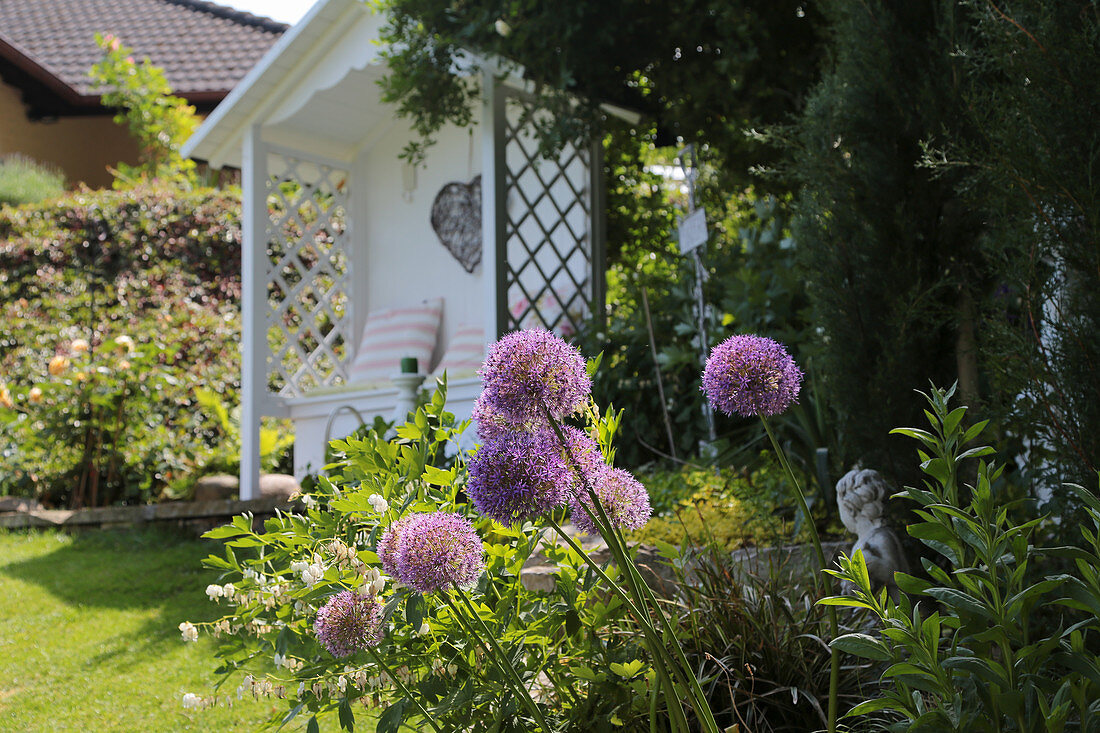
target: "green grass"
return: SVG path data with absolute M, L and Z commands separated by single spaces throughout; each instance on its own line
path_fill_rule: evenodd
M 235 681 L 231 690 L 234 704 L 201 711 L 185 711 L 180 702 L 186 691 L 205 696 L 213 694 L 214 642 L 206 635 L 191 645 L 183 642 L 177 627 L 180 622 L 217 619 L 219 608 L 205 597 L 205 588 L 218 575 L 201 567 L 201 559 L 216 549 L 216 544 L 161 531 L 92 531 L 75 537 L 55 532 L 0 532 L 0 701 L 0 731 L 245 731 L 261 729 L 275 712 L 289 709 L 285 700 L 236 700 Z M 283 730 L 303 730 L 308 717 L 301 716 Z M 321 720 L 321 731 L 339 729 L 334 718 Z

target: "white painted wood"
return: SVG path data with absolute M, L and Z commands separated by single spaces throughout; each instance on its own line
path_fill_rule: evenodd
M 428 149 L 424 167 L 417 169 L 410 190 L 406 190 L 406 164 L 397 155 L 414 136 L 406 124 L 396 124 L 362 159 L 361 166 L 354 167 L 360 177 L 352 181 L 352 194 L 362 188 L 361 209 L 355 213 L 355 247 L 363 247 L 366 261 L 358 260 L 354 288 L 366 288 L 366 298 L 354 297 L 364 314 L 377 309 L 413 305 L 429 298 L 444 298 L 442 329 L 432 364 L 421 364 L 421 371 L 430 371 L 460 324 L 484 324 L 484 270 L 480 268 L 468 274 L 443 245 L 430 225 L 431 208 L 439 191 L 450 182 L 467 182 L 481 173 L 481 136 L 477 126 L 471 130 L 450 126 L 439 132 L 436 145 Z
M 398 155 L 415 134 L 380 100 L 376 81 L 382 71 L 373 45 L 381 19 L 357 0 L 324 0 L 307 27 L 257 74 L 249 74 L 251 88 L 233 96 L 233 109 L 217 112 L 189 145 L 189 152 L 234 162 L 240 144 L 243 177 L 242 346 L 242 499 L 254 496 L 258 490 L 260 418 L 265 415 L 290 416 L 296 428 L 295 475 L 322 469 L 327 438 L 344 437 L 364 421 L 392 414 L 398 393 L 392 388 L 365 390 L 355 385 L 322 388 L 293 398 L 269 393 L 268 328 L 280 325 L 281 308 L 272 315 L 268 305 L 268 240 L 277 234 L 268 224 L 268 177 L 296 171 L 304 180 L 324 165 L 348 173 L 336 190 L 347 192 L 347 299 L 345 366 L 353 360 L 367 315 L 371 310 L 405 306 L 441 296 L 444 300 L 443 321 L 431 363 L 420 365 L 423 372 L 432 371 L 460 324 L 480 325 L 489 344 L 508 328 L 508 261 L 524 254 L 509 243 L 508 234 L 561 247 L 580 240 L 586 250 L 564 264 L 545 246 L 532 257 L 556 290 L 567 293 L 581 282 L 602 306 L 602 273 L 591 271 L 585 252 L 602 268 L 602 233 L 598 154 L 588 155 L 591 166 L 536 164 L 509 192 L 506 171 L 521 171 L 507 140 L 506 121 L 518 112 L 505 101 L 527 85 L 507 69 L 502 82 L 490 71 L 481 75 L 482 107 L 471 129 L 444 128 L 414 176 Z M 430 223 L 432 205 L 444 184 L 468 181 L 482 175 L 482 260 L 473 273 L 467 273 L 440 242 Z M 447 407 L 460 418 L 469 417 L 481 385 L 476 377 L 451 383 Z M 586 206 L 563 206 L 569 192 Z M 509 210 L 523 221 L 508 224 Z
M 369 425 L 377 415 L 389 419 L 397 401 L 397 389 L 392 387 L 372 390 L 352 389 L 288 400 L 290 417 L 294 422 L 296 433 L 294 460 L 294 476 L 299 479 L 318 471 L 324 466 L 326 439 L 342 439 L 360 427 L 360 418 Z M 448 386 L 447 409 L 461 421 L 469 418 L 481 389 L 480 377 L 470 377 L 451 381 Z M 471 427 L 465 435 L 461 445 L 471 447 L 476 437 L 476 431 Z M 434 390 L 435 384 L 424 384 L 425 388 Z
M 260 469 L 260 430 L 266 391 L 267 315 L 266 291 L 268 266 L 266 248 L 268 218 L 267 203 L 267 154 L 259 125 L 253 125 L 246 132 L 242 154 L 242 322 L 241 425 L 240 498 L 246 500 L 258 496 Z

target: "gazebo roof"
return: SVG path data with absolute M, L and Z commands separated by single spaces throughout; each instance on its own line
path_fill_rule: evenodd
M 378 82 L 386 72 L 377 41 L 385 18 L 361 0 L 320 0 L 299 23 L 286 32 L 207 119 L 182 149 L 184 155 L 209 162 L 214 167 L 240 167 L 242 142 L 249 126 L 263 125 L 265 141 L 306 152 L 319 161 L 345 167 L 370 148 L 394 123 L 394 109 L 381 102 Z M 526 88 L 521 69 L 496 65 L 509 86 Z M 606 104 L 607 113 L 637 122 L 636 113 Z
M 267 141 L 309 151 L 312 155 L 347 164 L 377 136 L 378 129 L 387 127 L 392 115 L 381 107 L 377 82 L 383 73 L 378 44 L 374 43 L 384 19 L 359 0 L 321 0 L 276 43 L 214 111 L 183 148 L 184 155 L 208 161 L 213 167 L 240 166 L 241 142 L 250 125 L 263 124 Z

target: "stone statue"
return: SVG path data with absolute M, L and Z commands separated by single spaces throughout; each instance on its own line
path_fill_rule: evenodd
M 885 523 L 884 503 L 890 489 L 882 476 L 875 470 L 861 469 L 857 466 L 842 477 L 836 484 L 837 500 L 840 517 L 845 527 L 858 537 L 850 552 L 862 550 L 872 584 L 878 587 L 886 586 L 893 594 L 896 590 L 894 571 L 908 572 L 908 564 L 897 536 Z

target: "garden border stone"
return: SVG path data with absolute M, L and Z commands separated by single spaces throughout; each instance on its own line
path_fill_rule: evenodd
M 289 511 L 297 505 L 280 497 L 263 497 L 250 500 L 227 499 L 196 502 L 169 502 L 157 504 L 90 508 L 73 510 L 51 510 L 36 508 L 25 511 L 0 513 L 0 528 L 13 529 L 36 528 L 89 529 L 132 526 L 151 523 L 172 524 L 201 531 L 229 521 L 236 515 L 250 513 L 255 517 L 272 516 L 277 511 Z

